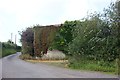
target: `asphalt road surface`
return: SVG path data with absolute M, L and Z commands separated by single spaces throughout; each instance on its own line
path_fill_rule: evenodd
M 1 68 L 0 70 L 2 70 L 2 74 L 0 72 L 0 77 L 5 78 L 117 78 L 117 76 L 108 74 L 100 73 L 101 72 L 85 71 L 81 71 L 68 69 L 54 66 L 46 64 L 40 63 L 32 63 L 26 62 L 22 60 L 20 60 L 18 56 L 22 53 L 19 52 L 18 53 L 5 57 L 1 59 L 0 60 L 0 66 L 2 63 L 2 69 Z

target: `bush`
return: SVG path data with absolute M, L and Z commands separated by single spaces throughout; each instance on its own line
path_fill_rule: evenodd
M 65 21 L 63 25 L 61 26 L 59 30 L 56 34 L 55 38 L 51 46 L 50 45 L 50 49 L 53 48 L 51 49 L 56 49 L 62 51 L 66 54 L 68 53 L 68 45 L 73 39 L 72 32 L 74 28 L 79 22 L 80 21 L 75 21 L 77 20 L 73 21 Z
M 99 60 L 108 61 L 114 61 L 117 57 L 118 59 L 118 55 L 119 55 L 117 51 L 118 47 L 117 46 L 117 40 L 115 36 L 115 35 L 112 34 L 113 30 L 109 27 L 109 24 L 101 20 L 99 16 L 96 15 L 98 14 L 93 14 L 91 18 L 90 16 L 90 19 L 87 19 L 81 22 L 75 27 L 74 26 L 73 36 L 74 38 L 70 44 L 69 42 L 69 49 L 68 51 L 70 55 L 78 57 L 76 56 L 83 56 L 83 54 L 86 58 L 101 61 Z M 114 27 L 113 25 L 112 27 Z
M 32 28 L 28 28 L 24 31 L 22 31 L 20 35 L 21 35 L 22 48 L 22 52 L 23 54 L 28 53 L 32 56 L 34 55 L 34 48 L 33 44 L 34 38 L 34 33 Z
M 15 49 L 11 49 L 3 48 L 2 51 L 2 57 L 4 57 L 11 54 L 15 54 L 16 52 L 16 50 Z
M 2 52 L 2 57 L 4 57 L 11 54 L 15 54 L 18 50 L 17 48 L 18 46 L 9 40 L 8 42 L 4 42 L 2 43 L 2 51 L 1 52 Z M 19 48 L 21 48 L 19 47 Z M 20 49 L 19 50 L 20 50 Z
M 110 9 L 105 10 L 105 13 L 101 14 L 96 14 L 96 13 L 89 16 L 79 23 L 79 24 L 74 27 L 73 32 L 73 39 L 71 43 L 69 43 L 69 47 L 68 51 L 71 56 L 70 60 L 69 58 L 70 63 L 70 67 L 75 68 L 92 69 L 92 70 L 108 72 L 115 72 L 117 67 L 114 61 L 118 58 L 119 58 L 119 42 L 118 31 L 119 33 L 117 26 L 118 26 L 116 22 L 117 18 L 116 11 L 115 4 L 111 4 L 109 8 Z M 119 63 L 118 66 L 119 68 Z M 116 66 L 113 66 L 114 65 Z
M 33 59 L 31 55 L 29 54 L 22 54 L 18 57 L 20 57 L 20 59 L 24 60 L 28 60 Z

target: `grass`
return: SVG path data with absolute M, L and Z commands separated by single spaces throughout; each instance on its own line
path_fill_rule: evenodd
M 93 60 L 89 61 L 91 60 L 85 61 L 87 60 L 83 61 L 76 61 L 70 64 L 69 67 L 69 68 L 74 69 L 85 70 L 96 71 L 103 72 L 111 74 L 116 74 L 116 67 L 114 62 L 109 63 L 107 62 L 101 62 L 97 63 L 97 61 L 91 61 Z
M 39 63 L 37 62 L 42 63 L 54 66 L 66 68 L 77 70 L 85 70 L 92 71 L 103 72 L 104 73 L 116 75 L 116 66 L 115 68 L 114 63 L 109 63 L 112 65 L 114 66 L 101 65 L 90 61 L 85 62 L 87 61 L 81 62 L 75 62 L 71 64 L 70 65 L 68 61 L 66 61 L 62 60 L 64 61 L 60 60 L 62 61 L 56 60 L 57 61 L 48 60 L 44 61 L 40 60 L 25 60 L 32 63 Z M 108 64 L 107 62 L 106 64 Z
M 51 60 L 45 60 L 47 61 L 39 60 L 26 60 L 24 61 L 30 62 L 35 64 L 36 63 L 41 63 L 50 65 L 60 67 L 67 68 L 66 63 L 67 65 L 67 60 L 63 61 L 65 60 L 53 60 L 55 61 Z
M 115 70 L 116 69 L 112 67 L 108 67 L 100 66 L 96 64 L 77 64 L 77 63 L 73 65 L 72 63 L 72 65 L 68 65 L 68 62 L 55 62 L 47 61 L 49 62 L 45 61 L 46 62 L 42 61 L 40 61 L 36 62 L 38 61 L 34 61 L 28 60 L 30 61 L 26 60 L 27 61 L 33 63 L 34 63 L 34 64 L 39 62 L 40 63 L 46 64 L 59 67 L 71 69 L 78 70 L 82 70 L 93 71 L 102 72 L 103 73 L 116 75 Z
M 57 57 L 54 55 L 51 56 L 51 54 L 48 54 L 50 55 L 50 59 L 49 56 L 47 55 L 44 56 L 48 56 L 46 60 L 46 58 L 44 59 L 40 59 L 36 60 L 38 59 L 34 59 L 28 54 L 23 54 L 19 56 L 21 57 L 20 58 L 29 62 L 35 63 L 39 63 L 38 62 L 47 64 L 55 66 L 67 68 L 79 70 L 85 70 L 94 71 L 103 72 L 109 74 L 116 74 L 116 66 L 115 62 L 109 62 L 97 61 L 89 60 L 81 59 L 81 62 L 80 60 L 76 61 L 76 59 L 72 60 L 70 57 L 70 60 L 67 61 L 64 59 L 60 61 L 58 57 L 58 59 L 54 57 Z
M 3 48 L 2 51 L 2 57 L 8 56 L 9 55 L 17 53 L 16 52 L 16 50 L 11 48 L 12 49 L 7 48 Z
M 58 60 L 66 60 L 66 58 L 65 54 L 61 53 L 63 52 L 57 51 L 53 50 L 55 51 L 48 51 L 46 55 L 45 53 L 42 57 L 37 57 L 33 56 L 33 57 L 28 54 L 29 53 L 25 54 L 27 53 L 20 55 L 20 57 L 21 59 L 26 60 L 35 60 L 33 61 L 38 60 L 44 60 L 42 61 L 48 60 L 46 61 L 51 60 L 51 61 L 55 60 L 53 61 Z
M 58 63 L 54 62 L 43 62 L 46 64 L 59 67 L 65 68 L 69 68 L 66 66 L 66 62 L 56 62 Z
M 33 59 L 32 56 L 31 56 L 28 54 L 21 54 L 19 57 L 20 59 L 25 60 L 29 60 Z
M 116 75 L 116 69 L 115 66 L 107 66 L 107 65 L 106 66 L 100 66 L 99 64 L 96 64 L 96 63 L 89 63 L 87 62 L 88 63 L 84 62 L 84 63 L 81 63 L 81 62 L 78 63 L 78 62 L 74 62 L 74 64 L 69 64 L 68 62 L 58 62 L 56 63 L 56 62 L 42 62 L 46 64 L 53 65 L 53 66 L 62 67 L 64 68 L 74 69 L 74 70 L 87 70 L 87 71 L 97 71 L 97 72 L 102 72 L 107 74 L 113 74 L 113 75 Z M 113 65 L 115 65 L 113 64 Z M 90 61 L 89 61 L 90 62 Z M 112 64 L 112 63 L 111 63 Z
M 50 53 L 52 52 L 49 53 L 42 56 L 44 57 L 36 59 L 34 58 L 36 57 L 33 57 L 28 54 L 21 54 L 19 57 L 19 58 L 28 62 L 34 63 L 38 63 L 38 62 L 52 65 L 63 67 L 66 67 L 64 66 L 67 62 L 68 64 L 68 60 L 66 60 L 64 55 L 59 53 Z
M 28 62 L 34 63 L 38 63 L 38 62 L 42 63 L 56 66 L 61 67 L 67 67 L 66 64 L 68 63 L 68 59 L 67 61 L 66 58 L 64 54 L 58 51 L 48 51 L 48 53 L 42 56 L 42 58 L 35 59 L 35 57 L 33 57 L 28 54 L 21 54 L 19 57 L 19 58 Z

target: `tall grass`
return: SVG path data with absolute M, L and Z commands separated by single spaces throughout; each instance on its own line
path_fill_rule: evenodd
M 96 71 L 105 72 L 115 74 L 117 74 L 116 69 L 117 69 L 117 65 L 116 65 L 115 61 L 111 62 L 100 61 L 90 60 L 84 59 L 76 61 L 74 58 L 73 60 L 69 60 L 70 64 L 68 66 L 73 69 L 87 70 Z
M 8 55 L 16 53 L 16 50 L 15 49 L 3 48 L 2 51 L 2 57 L 4 57 Z
M 0 57 L 4 57 L 8 55 L 16 53 L 17 51 L 21 51 L 21 47 L 15 44 L 9 40 L 8 42 L 0 42 Z

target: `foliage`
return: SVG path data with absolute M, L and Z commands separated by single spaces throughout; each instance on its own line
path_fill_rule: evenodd
M 80 66 L 79 63 L 80 62 L 83 60 L 89 61 L 90 60 L 91 65 L 87 65 L 92 69 L 98 66 L 101 66 L 96 70 L 101 70 L 105 71 L 107 70 L 114 71 L 114 67 L 112 66 L 113 67 L 109 69 L 108 70 L 106 66 L 110 65 L 111 67 L 112 61 L 114 65 L 117 58 L 118 59 L 119 59 L 120 45 L 120 36 L 119 38 L 120 33 L 119 23 L 120 18 L 118 14 L 118 7 L 120 7 L 116 5 L 119 3 L 115 2 L 117 3 L 111 3 L 109 7 L 106 9 L 104 9 L 104 13 L 94 13 L 90 15 L 86 16 L 88 17 L 83 19 L 84 20 L 67 21 L 63 24 L 61 25 L 59 29 L 54 27 L 53 25 L 52 25 L 48 27 L 39 26 L 39 25 L 34 27 L 34 32 L 32 28 L 29 28 L 22 32 L 21 39 L 23 47 L 23 52 L 33 54 L 35 51 L 36 56 L 40 56 L 46 53 L 47 53 L 48 48 L 52 50 L 53 49 L 57 49 L 64 52 L 65 53 L 70 56 L 70 60 L 74 59 L 74 60 L 70 62 L 72 66 L 77 65 L 78 67 Z M 97 62 L 97 65 L 92 64 L 93 60 Z M 104 65 L 103 63 L 107 63 L 109 65 Z M 33 31 L 34 33 L 36 35 L 33 35 Z M 34 43 L 34 48 L 33 45 L 33 41 Z M 83 65 L 85 64 L 80 63 Z M 57 30 L 57 34 L 56 32 Z M 75 65 L 74 63 L 75 61 Z
M 18 57 L 20 57 L 20 59 L 24 60 L 33 59 L 31 55 L 29 54 L 22 54 Z
M 89 60 L 85 60 L 85 59 L 81 61 L 73 61 L 75 62 L 69 65 L 68 66 L 73 69 L 77 69 L 88 70 L 94 71 L 107 72 L 114 74 L 116 74 L 118 73 L 115 73 L 116 67 L 114 63 L 104 62 L 98 62 L 100 63 L 99 65 L 97 61 Z M 105 65 L 100 65 L 103 64 Z
M 48 48 L 53 40 L 55 35 L 55 33 L 57 30 L 59 26 L 57 28 L 57 25 L 53 25 L 45 26 L 35 25 L 37 26 L 32 26 L 35 28 L 28 28 L 20 33 L 21 37 L 22 47 L 22 53 L 25 54 L 30 54 L 32 56 L 42 57 L 42 55 L 47 53 Z
M 120 65 L 119 63 L 120 61 L 115 62 L 117 58 L 118 60 L 119 58 L 119 48 L 120 50 L 119 43 L 120 39 L 119 38 L 119 32 L 118 22 L 119 18 L 117 10 L 116 3 L 111 3 L 110 7 L 108 9 L 104 9 L 104 13 L 102 14 L 99 13 L 99 14 L 96 13 L 89 16 L 82 21 L 76 26 L 75 27 L 72 34 L 73 34 L 73 38 L 74 38 L 70 44 L 69 42 L 69 51 L 68 51 L 71 56 L 70 60 L 70 66 L 73 68 L 83 68 L 87 69 L 89 68 L 94 70 L 111 71 L 115 72 L 116 70 L 114 69 L 119 68 L 120 70 L 120 67 L 117 67 Z M 117 62 L 117 66 L 112 66 L 111 68 L 108 66 L 115 65 L 116 65 Z M 88 65 L 86 65 L 86 64 L 88 60 Z M 96 63 L 94 65 L 94 61 L 98 63 Z M 108 64 L 106 65 L 102 64 L 104 63 Z M 85 62 L 84 64 L 81 62 Z M 87 66 L 89 67 L 86 67 Z
M 26 53 L 31 55 L 32 57 L 34 54 L 34 48 L 33 44 L 34 36 L 33 29 L 31 28 L 27 28 L 26 30 L 21 32 L 21 36 L 22 48 L 22 53 Z
M 75 26 L 76 26 L 79 21 L 65 21 L 64 25 L 63 23 L 59 30 L 56 34 L 56 36 L 51 46 L 50 47 L 50 48 L 55 49 L 57 49 L 64 52 L 65 53 L 69 52 L 68 51 L 68 45 L 73 39 L 72 35 L 72 31 L 74 27 Z
M 113 61 L 118 57 L 117 46 L 117 41 L 114 39 L 118 38 L 114 35 L 113 34 L 114 30 L 111 28 L 114 27 L 116 26 L 110 25 L 112 26 L 110 27 L 109 28 L 110 24 L 107 22 L 106 24 L 106 20 L 102 20 L 100 14 L 92 14 L 94 15 L 90 15 L 90 17 L 85 19 L 85 20 L 81 22 L 74 28 L 73 35 L 74 39 L 72 43 L 69 44 L 69 54 L 74 55 L 72 56 L 78 57 L 82 56 L 89 59 L 99 60 L 108 61 Z
M 57 28 L 57 25 L 52 25 L 48 26 L 35 26 L 34 29 L 34 49 L 36 56 L 37 56 L 41 57 L 42 55 L 47 54 L 48 47 L 49 47 L 54 38 L 56 32 L 59 26 Z
M 12 54 L 16 53 L 16 52 L 21 50 L 21 48 L 22 47 L 18 46 L 9 40 L 8 42 L 2 42 L 2 57 Z
M 2 51 L 2 57 L 4 57 L 8 55 L 15 54 L 16 52 L 16 50 L 14 49 L 7 49 L 3 48 Z

